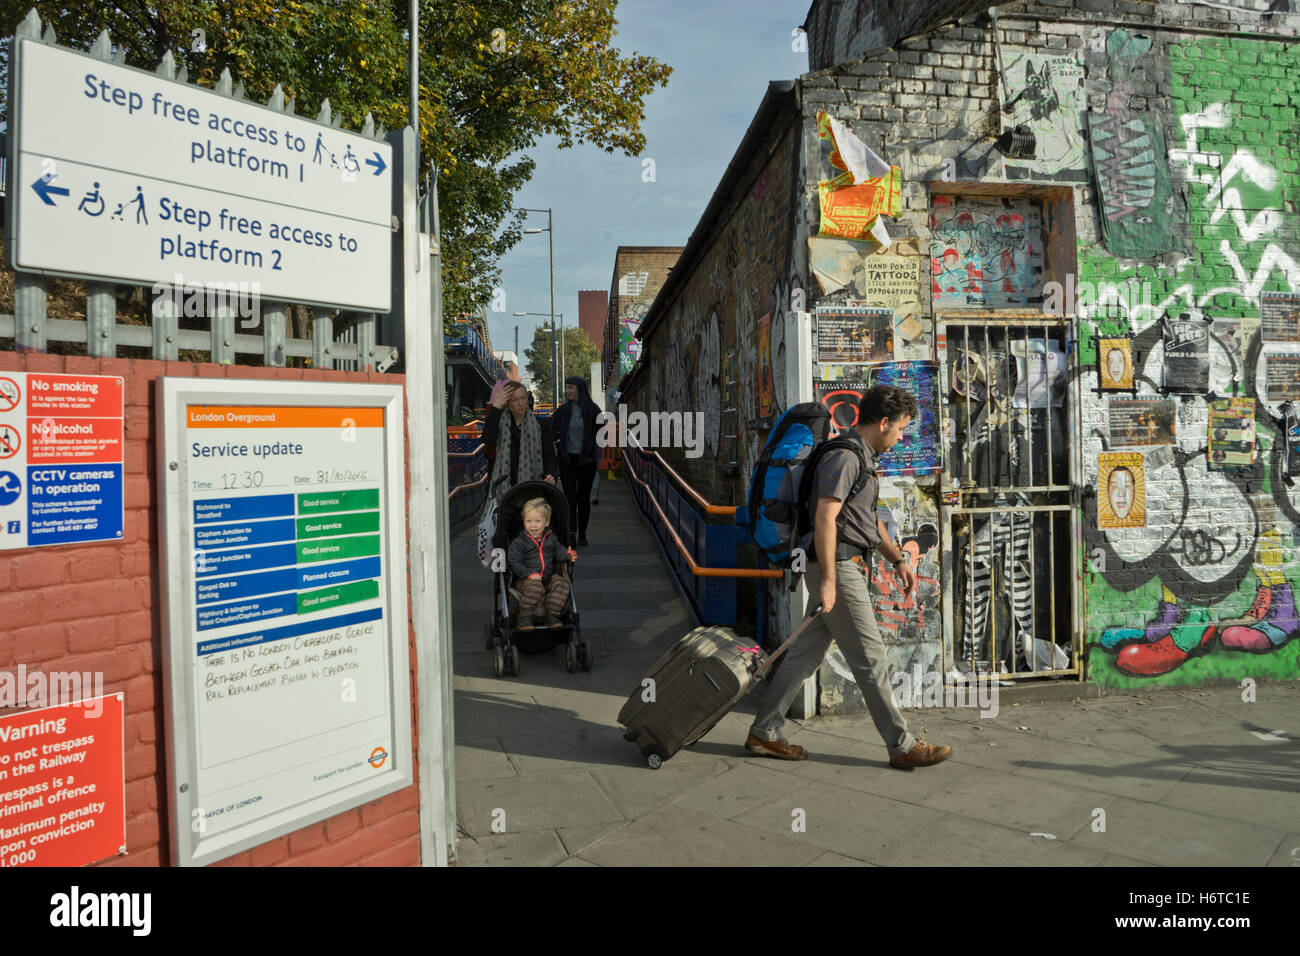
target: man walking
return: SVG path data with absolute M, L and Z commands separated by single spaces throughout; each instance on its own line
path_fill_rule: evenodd
M 780 734 L 786 712 L 804 681 L 818 669 L 833 639 L 838 644 L 857 681 L 877 729 L 890 752 L 890 767 L 904 769 L 935 764 L 950 756 L 952 747 L 930 745 L 913 737 L 891 694 L 887 654 L 876 623 L 869 587 L 871 550 L 878 550 L 897 568 L 907 595 L 917 588 L 916 574 L 889 535 L 876 510 L 879 482 L 876 472 L 878 456 L 895 445 L 918 409 L 914 396 L 902 389 L 885 385 L 868 389 L 859 403 L 858 425 L 841 436 L 861 447 L 829 449 L 819 458 L 814 472 L 810 502 L 813 513 L 812 551 L 807 571 L 808 615 L 821 605 L 822 615 L 791 647 L 763 701 L 744 746 L 752 753 L 790 760 L 805 760 L 808 751 L 785 740 Z M 867 477 L 858 495 L 849 494 L 864 465 Z

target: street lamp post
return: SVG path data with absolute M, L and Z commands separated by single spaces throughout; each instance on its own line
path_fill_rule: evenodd
M 557 364 L 556 334 L 555 330 L 554 315 L 550 324 L 544 329 L 551 333 L 552 339 L 552 368 L 554 404 L 558 407 L 558 390 L 559 376 L 563 374 L 563 356 L 562 341 L 558 352 L 561 364 Z M 547 317 L 546 313 L 514 312 L 514 317 L 530 316 Z M 560 320 L 560 339 L 563 339 L 563 313 L 558 316 Z
M 548 233 L 548 259 L 550 278 L 550 315 L 552 331 L 555 327 L 554 295 L 553 242 L 553 232 L 552 209 L 527 209 L 521 208 L 520 211 L 529 212 L 546 212 L 548 219 L 548 225 L 544 230 L 539 227 L 525 228 L 523 234 L 536 234 L 544 231 Z M 558 406 L 558 389 L 559 383 L 558 374 L 560 366 L 560 352 L 559 345 L 553 333 L 552 340 L 553 391 L 553 403 Z

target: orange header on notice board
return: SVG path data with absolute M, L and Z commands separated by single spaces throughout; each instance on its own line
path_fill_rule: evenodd
M 189 428 L 306 428 L 310 427 L 335 428 L 351 426 L 358 427 L 384 427 L 384 410 L 378 407 L 356 408 L 324 407 L 199 406 L 186 407 L 186 420 Z

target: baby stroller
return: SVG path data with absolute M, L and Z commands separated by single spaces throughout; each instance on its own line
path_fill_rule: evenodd
M 519 605 L 518 594 L 514 589 L 514 577 L 508 567 L 494 573 L 494 604 L 492 621 L 484 625 L 487 650 L 493 652 L 494 676 L 520 675 L 519 653 L 535 654 L 547 652 L 563 643 L 565 668 L 572 673 L 580 663 L 585 672 L 593 670 L 594 652 L 590 645 L 581 639 L 580 619 L 572 587 L 573 563 L 565 560 L 555 572 L 567 576 L 571 586 L 567 606 L 559 615 L 563 626 L 555 628 L 538 627 L 532 630 L 518 630 L 514 626 Z M 566 499 L 562 488 L 543 481 L 526 481 L 511 488 L 501 501 L 492 546 L 503 554 L 507 552 L 511 541 L 523 532 L 522 508 L 528 500 L 540 497 L 545 499 L 552 509 L 550 529 L 563 542 L 569 541 L 569 518 Z

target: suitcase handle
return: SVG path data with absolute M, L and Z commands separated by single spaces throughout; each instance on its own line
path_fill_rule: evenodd
M 821 615 L 822 609 L 820 603 L 817 608 L 760 666 L 755 672 L 754 679 L 759 680 L 788 649 L 797 638 L 807 629 L 809 625 Z

